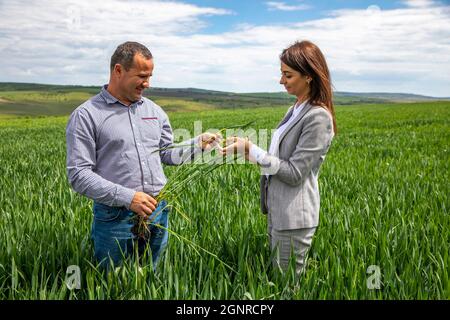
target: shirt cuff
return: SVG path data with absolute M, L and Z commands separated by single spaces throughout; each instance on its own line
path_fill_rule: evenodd
M 190 140 L 190 143 L 195 145 L 197 148 L 201 149 L 201 140 L 200 142 L 201 135 L 197 136 Z
M 193 149 L 194 156 L 202 151 L 201 146 L 201 135 L 198 136 L 193 138 L 189 141 L 189 144 L 194 146 L 194 151 Z
M 256 145 L 254 144 L 252 144 L 249 151 L 249 156 L 254 159 L 255 159 L 258 164 L 261 164 L 262 159 L 266 156 L 267 152 Z
M 135 190 L 123 187 L 119 187 L 116 194 L 114 206 L 118 206 L 119 207 L 124 206 L 129 210 L 132 201 L 136 192 Z

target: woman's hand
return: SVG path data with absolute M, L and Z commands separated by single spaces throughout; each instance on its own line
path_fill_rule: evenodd
M 226 143 L 224 148 L 219 148 L 220 154 L 225 155 L 240 154 L 244 156 L 246 160 L 249 160 L 249 152 L 251 145 L 251 143 L 248 138 L 243 138 L 234 136 L 226 139 Z

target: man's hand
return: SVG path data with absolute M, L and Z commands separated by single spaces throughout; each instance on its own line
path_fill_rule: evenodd
M 136 213 L 140 216 L 146 219 L 147 219 L 156 208 L 157 202 L 154 198 L 147 194 L 143 192 L 136 192 L 134 196 L 130 206 L 130 210 Z
M 211 149 L 216 146 L 221 139 L 222 137 L 219 133 L 215 134 L 207 132 L 205 132 L 199 136 L 199 145 L 202 150 L 207 151 Z

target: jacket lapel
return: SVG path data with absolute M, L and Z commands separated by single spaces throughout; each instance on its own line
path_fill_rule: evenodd
M 294 106 L 291 106 L 288 110 L 284 117 L 281 121 L 276 128 L 278 129 L 281 126 L 290 119 L 291 116 L 293 112 L 295 104 Z
M 278 145 L 276 149 L 277 150 L 279 151 L 279 145 L 283 139 L 293 126 L 300 121 L 303 117 L 312 107 L 313 106 L 309 103 L 307 103 L 302 109 L 300 112 L 288 126 L 283 132 L 280 136 L 278 141 Z M 289 119 L 289 117 L 285 118 L 286 119 L 283 119 L 279 126 L 280 126 L 284 123 Z M 292 107 L 290 111 L 290 114 L 292 114 L 294 107 Z

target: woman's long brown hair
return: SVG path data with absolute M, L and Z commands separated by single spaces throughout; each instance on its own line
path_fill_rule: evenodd
M 280 60 L 291 68 L 299 72 L 304 76 L 308 76 L 312 79 L 310 83 L 310 94 L 309 99 L 312 104 L 324 107 L 330 112 L 333 122 L 333 128 L 335 135 L 337 131 L 334 106 L 332 99 L 333 97 L 330 73 L 324 56 L 321 51 L 316 45 L 309 41 L 302 41 L 300 42 L 296 42 L 284 50 L 280 56 Z

